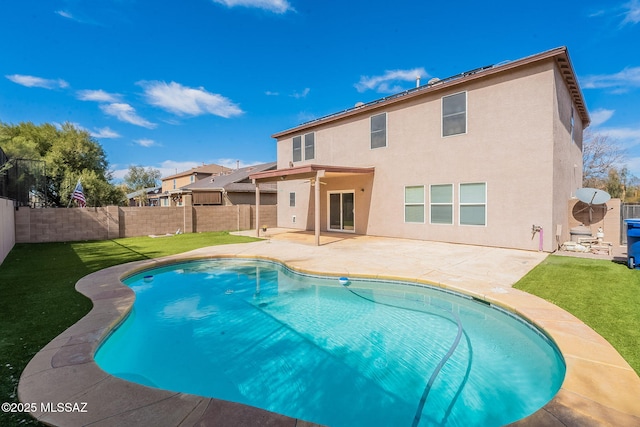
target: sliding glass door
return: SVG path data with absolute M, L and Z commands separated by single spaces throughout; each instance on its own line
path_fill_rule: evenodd
M 346 231 L 355 232 L 355 195 L 354 191 L 342 191 L 340 192 L 329 192 L 328 197 L 328 209 L 329 213 L 328 218 L 328 229 L 331 231 Z

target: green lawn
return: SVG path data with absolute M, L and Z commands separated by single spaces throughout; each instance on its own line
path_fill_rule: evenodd
M 117 264 L 175 254 L 206 246 L 254 241 L 254 238 L 234 236 L 221 232 L 185 234 L 160 238 L 142 237 L 90 242 L 26 244 L 17 244 L 0 267 L 0 402 L 17 402 L 17 386 L 21 372 L 33 356 L 52 339 L 87 313 L 91 307 L 91 301 L 74 290 L 75 283 L 82 277 L 92 272 Z M 29 415 L 0 412 L 0 426 L 29 425 L 39 425 Z
M 640 271 L 627 269 L 626 265 L 610 261 L 578 258 L 551 255 L 517 283 L 513 287 L 538 296 L 564 309 L 579 318 L 611 343 L 639 375 L 640 373 Z

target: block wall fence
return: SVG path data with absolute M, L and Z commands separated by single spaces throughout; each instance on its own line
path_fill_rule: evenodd
M 0 198 L 0 265 L 2 263 L 15 244 L 15 219 L 14 214 L 15 210 L 13 201 L 5 198 Z
M 174 234 L 179 231 L 185 233 L 216 231 L 236 231 L 256 228 L 255 219 L 255 206 L 249 205 L 221 206 L 151 207 L 127 207 L 109 206 L 105 207 L 41 209 L 21 208 L 15 211 L 12 204 L 11 210 L 15 215 L 15 243 L 28 243 L 97 240 L 152 235 Z M 277 218 L 277 206 L 260 206 L 260 222 L 270 227 L 275 227 Z

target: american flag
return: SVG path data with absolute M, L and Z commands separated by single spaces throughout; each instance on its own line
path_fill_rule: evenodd
M 76 201 L 80 207 L 86 207 L 86 202 L 85 197 L 83 192 L 83 188 L 81 184 L 80 180 L 79 180 L 72 194 L 72 200 L 76 200 Z

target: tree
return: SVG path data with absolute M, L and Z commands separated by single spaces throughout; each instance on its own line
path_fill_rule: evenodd
M 42 197 L 46 197 L 48 206 L 67 206 L 70 196 L 78 180 L 81 178 L 88 207 L 123 203 L 124 193 L 110 183 L 111 177 L 105 152 L 86 130 L 79 129 L 67 122 L 58 128 L 50 124 L 36 125 L 28 122 L 15 125 L 0 123 L 0 144 L 9 158 L 26 158 L 34 160 L 44 160 L 47 184 Z
M 625 153 L 618 142 L 611 138 L 607 134 L 593 133 L 588 129 L 585 133 L 583 141 L 583 187 L 589 187 L 600 188 L 603 182 L 607 180 L 610 170 L 620 168 L 625 160 Z
M 124 177 L 124 182 L 129 192 L 132 192 L 158 186 L 158 182 L 161 177 L 161 173 L 159 170 L 149 167 L 145 168 L 142 166 L 131 165 L 128 172 Z M 147 204 L 147 196 L 146 192 L 142 192 L 136 198 L 140 206 L 143 206 Z
M 128 172 L 124 177 L 124 181 L 130 191 L 134 191 L 145 188 L 156 187 L 161 177 L 161 173 L 159 170 L 149 167 L 145 168 L 141 166 L 131 165 Z

